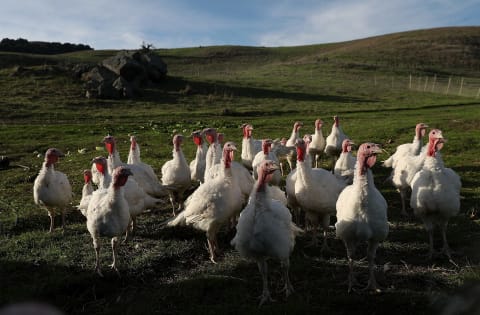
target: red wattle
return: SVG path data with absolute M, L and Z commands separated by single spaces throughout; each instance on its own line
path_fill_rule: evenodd
M 194 140 L 193 138 L 195 144 L 198 146 L 202 145 L 202 141 L 203 142 L 201 137 L 194 136 Z
M 105 146 L 107 150 L 110 153 L 108 154 L 113 154 L 114 148 L 114 144 L 112 143 L 109 142 L 105 143 Z
M 104 174 L 104 165 L 100 163 L 95 163 L 96 168 L 100 173 Z
M 304 160 L 305 151 L 302 148 L 298 147 L 297 148 L 297 160 L 303 162 Z

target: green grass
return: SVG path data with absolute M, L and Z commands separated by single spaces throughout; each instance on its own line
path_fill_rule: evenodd
M 323 312 L 334 314 L 354 313 L 435 314 L 434 301 L 455 291 L 466 282 L 480 279 L 478 243 L 480 239 L 480 220 L 468 218 L 469 211 L 480 208 L 479 171 L 480 101 L 473 97 L 414 91 L 404 87 L 373 86 L 373 76 L 393 77 L 399 81 L 413 70 L 422 74 L 429 71 L 423 63 L 412 69 L 411 54 L 398 62 L 399 51 L 416 48 L 423 53 L 429 50 L 413 44 L 429 39 L 429 45 L 456 47 L 478 33 L 478 28 L 426 33 L 422 31 L 336 44 L 273 48 L 228 46 L 157 50 L 169 65 L 169 77 L 161 84 L 148 87 L 140 97 L 130 100 L 92 100 L 84 98 L 81 83 L 64 72 L 53 70 L 46 65 L 73 62 L 95 63 L 115 53 L 111 51 L 84 52 L 58 56 L 38 56 L 11 54 L 0 66 L 0 154 L 12 158 L 11 168 L 0 171 L 0 305 L 27 300 L 48 301 L 68 314 L 91 313 L 108 314 L 177 313 L 276 313 L 298 314 Z M 380 143 L 392 154 L 398 144 L 412 141 L 415 123 L 424 122 L 443 131 L 448 140 L 442 152 L 445 163 L 462 177 L 462 212 L 449 223 L 448 235 L 458 269 L 442 257 L 429 264 L 421 257 L 427 250 L 427 236 L 418 219 L 400 219 L 400 200 L 397 192 L 384 182 L 390 172 L 379 165 L 374 166 L 375 182 L 389 204 L 390 235 L 377 252 L 378 278 L 385 291 L 380 294 L 347 294 L 346 277 L 348 268 L 343 244 L 330 233 L 332 253 L 322 257 L 319 248 L 307 248 L 308 236 L 299 237 L 291 259 L 291 279 L 296 291 L 287 301 L 277 291 L 280 287 L 280 270 L 277 262 L 270 263 L 270 284 L 276 301 L 258 309 L 256 297 L 261 294 L 261 280 L 255 264 L 241 259 L 229 244 L 235 231 L 222 231 L 219 240 L 225 254 L 216 266 L 209 262 L 204 234 L 187 228 L 167 229 L 159 226 L 170 214 L 168 205 L 139 217 L 139 230 L 133 241 L 120 247 L 119 263 L 122 279 L 106 268 L 112 257 L 108 240 L 103 240 L 101 256 L 105 279 L 93 273 L 94 251 L 84 218 L 74 209 L 68 216 L 68 230 L 47 234 L 48 218 L 45 212 L 34 205 L 32 194 L 33 181 L 42 163 L 41 156 L 48 147 L 55 146 L 69 154 L 56 167 L 69 177 L 75 193 L 74 205 L 81 199 L 82 173 L 94 156 L 106 153 L 95 149 L 107 133 L 118 137 L 120 154 L 126 161 L 129 134 L 136 134 L 142 149 L 142 159 L 153 166 L 159 176 L 161 167 L 171 156 L 171 136 L 177 132 L 188 135 L 191 131 L 209 126 L 218 128 L 229 139 L 241 144 L 240 125 L 245 122 L 253 124 L 255 139 L 288 137 L 295 119 L 306 123 L 301 133 L 313 133 L 314 120 L 319 117 L 325 121 L 324 134 L 328 134 L 335 114 L 339 114 L 344 131 L 357 143 L 368 141 Z M 472 75 L 477 68 L 476 58 L 452 71 L 450 61 L 455 59 L 456 50 L 444 60 L 432 59 L 434 69 L 447 75 Z M 366 283 L 367 266 L 364 261 L 356 263 L 360 283 Z M 194 158 L 195 146 L 188 140 L 183 148 L 188 160 Z M 29 70 L 21 75 L 11 76 L 19 63 Z M 365 247 L 360 247 L 357 257 L 364 257 Z M 182 93 L 188 85 L 194 94 Z M 86 147 L 85 155 L 77 151 Z

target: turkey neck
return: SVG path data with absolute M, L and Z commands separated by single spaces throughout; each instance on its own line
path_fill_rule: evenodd
M 108 188 L 110 185 L 111 181 L 111 177 L 108 171 L 108 168 L 105 168 L 103 173 L 100 174 L 102 174 L 99 179 L 99 187 L 104 188 Z
M 232 161 L 231 152 L 225 151 L 223 153 L 224 169 L 224 173 L 226 178 L 231 178 L 232 176 L 232 172 L 231 165 Z
M 181 151 L 180 145 L 175 145 L 173 152 L 173 154 L 174 158 L 178 160 L 180 164 L 188 165 L 184 155 L 182 149 Z
M 197 161 L 199 159 L 206 154 L 206 150 L 207 150 L 205 143 L 202 142 L 201 144 L 197 145 L 196 157 Z
M 132 142 L 131 145 L 131 147 L 129 155 L 129 159 L 128 163 L 131 164 L 133 164 L 141 162 L 140 157 L 140 149 L 138 145 L 136 142 Z
M 290 137 L 288 141 L 289 143 L 293 142 L 294 143 L 296 139 L 298 139 L 300 137 L 299 134 L 299 129 L 301 128 L 297 127 L 294 127 L 294 128 Z
M 414 155 L 418 155 L 420 153 L 422 146 L 422 133 L 420 129 L 417 129 L 416 132 L 415 136 L 412 143 L 413 145 L 413 153 Z
M 355 175 L 354 176 L 353 183 L 352 185 L 356 187 L 360 193 L 360 198 L 362 206 L 366 208 L 366 203 L 368 200 L 368 192 L 371 185 L 373 185 L 373 176 L 372 172 L 368 167 L 364 173 L 362 173 L 360 169 L 362 168 L 362 167 L 361 163 L 357 162 Z
M 107 160 L 108 168 L 109 172 L 113 173 L 113 170 L 117 167 L 123 164 L 120 158 L 119 153 L 116 149 L 115 146 L 111 154 L 110 153 Z
M 423 164 L 423 169 L 433 171 L 441 171 L 444 167 L 443 161 L 439 155 L 438 154 L 434 156 L 427 156 L 425 159 L 424 166 Z
M 248 159 L 252 157 L 253 156 L 254 148 L 253 140 L 251 136 L 247 136 L 249 137 L 244 137 L 242 141 L 242 151 L 241 155 L 242 159 Z
M 124 191 L 124 186 L 115 186 L 112 181 L 112 183 L 108 189 L 109 203 L 110 205 L 117 204 L 121 203 L 122 201 L 125 202 Z M 123 212 L 118 209 L 123 209 L 120 207 L 113 206 L 110 208 L 114 211 L 111 212 Z
M 39 173 L 39 176 L 42 175 L 46 177 L 54 176 L 55 172 L 54 163 L 50 163 L 46 161 L 44 161 L 41 169 Z
M 297 180 L 301 181 L 306 185 L 310 185 L 312 181 L 311 168 L 310 163 L 305 163 L 305 161 L 303 160 L 297 160 L 297 169 L 298 167 L 297 176 Z
M 257 187 L 256 191 L 265 193 L 267 184 L 272 178 L 273 177 L 273 173 L 267 174 L 269 173 L 265 173 L 265 171 L 260 171 L 262 172 L 258 174 Z
M 110 185 L 111 181 L 111 177 L 109 172 L 109 168 L 107 165 L 107 161 L 103 158 L 101 159 L 96 160 L 95 158 L 94 165 L 99 174 L 99 180 L 98 187 L 101 188 L 107 189 Z

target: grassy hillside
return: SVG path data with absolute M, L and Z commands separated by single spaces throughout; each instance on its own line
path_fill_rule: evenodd
M 128 100 L 97 100 L 84 98 L 82 83 L 63 70 L 63 65 L 80 62 L 97 63 L 116 51 L 91 51 L 54 56 L 0 53 L 0 155 L 10 156 L 11 166 L 0 173 L 0 305 L 27 300 L 48 301 L 67 313 L 129 314 L 146 313 L 178 314 L 197 313 L 286 313 L 290 314 L 321 313 L 342 314 L 346 313 L 437 314 L 435 301 L 444 300 L 469 281 L 480 281 L 479 263 L 480 219 L 470 214 L 480 206 L 480 142 L 480 101 L 476 96 L 475 77 L 478 73 L 480 27 L 425 30 L 393 34 L 343 43 L 279 48 L 224 46 L 157 50 L 168 65 L 169 75 L 165 82 L 147 87 L 141 97 Z M 346 280 L 348 267 L 343 244 L 330 232 L 331 254 L 321 255 L 320 248 L 308 247 L 309 235 L 299 237 L 291 261 L 291 280 L 297 292 L 286 301 L 280 292 L 280 271 L 278 263 L 272 263 L 270 282 L 276 302 L 257 308 L 256 296 L 260 295 L 261 281 L 255 264 L 241 259 L 229 244 L 235 231 L 222 231 L 218 238 L 224 254 L 217 266 L 209 262 L 203 233 L 189 229 L 167 229 L 159 226 L 170 214 L 169 204 L 139 217 L 139 230 L 131 243 L 121 245 L 119 257 L 120 279 L 106 267 L 111 255 L 108 240 L 102 242 L 102 266 L 106 277 L 102 279 L 93 273 L 94 252 L 84 219 L 73 207 L 68 216 L 68 230 L 48 234 L 48 216 L 33 203 L 32 186 L 47 148 L 54 146 L 69 154 L 57 165 L 69 178 L 75 193 L 74 205 L 80 200 L 84 169 L 90 167 L 91 158 L 107 152 L 97 150 L 103 137 L 110 133 L 118 138 L 121 157 L 126 161 L 129 134 L 136 134 L 142 149 L 142 160 L 152 165 L 160 178 L 161 165 L 171 157 L 171 136 L 177 132 L 188 136 L 191 131 L 209 126 L 217 128 L 240 146 L 241 138 L 240 124 L 253 123 L 255 139 L 289 137 L 294 120 L 306 123 L 301 133 L 312 133 L 315 119 L 321 117 L 325 122 L 323 134 L 328 135 L 335 114 L 340 116 L 344 131 L 357 143 L 372 141 L 381 144 L 391 154 L 399 144 L 412 141 L 415 123 L 424 122 L 443 131 L 448 140 L 442 153 L 446 165 L 454 169 L 463 179 L 461 213 L 451 220 L 447 233 L 458 268 L 441 256 L 428 263 L 422 256 L 428 248 L 426 234 L 418 218 L 400 218 L 400 200 L 397 192 L 386 182 L 389 172 L 378 164 L 373 169 L 376 184 L 389 204 L 390 235 L 377 252 L 377 274 L 384 291 L 380 294 L 357 293 L 347 294 Z M 366 285 L 366 261 L 356 263 L 360 282 Z M 441 76 L 453 78 L 449 94 L 439 88 Z M 183 149 L 189 162 L 195 155 L 194 144 L 188 140 Z M 471 94 L 459 94 L 460 76 L 470 85 Z M 422 75 L 413 79 L 414 84 L 409 88 L 409 74 Z M 366 249 L 361 246 L 356 257 L 362 258 Z M 432 85 L 434 72 L 437 76 L 436 87 Z M 328 168 L 328 160 L 323 160 L 323 167 Z

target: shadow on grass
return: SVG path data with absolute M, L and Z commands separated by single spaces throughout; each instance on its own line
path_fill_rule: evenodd
M 205 82 L 196 81 L 192 82 L 179 77 L 168 77 L 164 82 L 149 89 L 141 99 L 152 101 L 157 101 L 166 97 L 171 101 L 175 94 L 179 97 L 185 96 L 185 93 L 207 95 L 222 95 L 227 94 L 242 97 L 247 97 L 259 99 L 286 99 L 300 101 L 312 101 L 335 102 L 344 103 L 369 102 L 375 102 L 372 100 L 367 100 L 360 98 L 344 96 L 330 95 L 296 92 L 291 92 L 253 87 L 248 87 L 236 86 L 223 83 Z M 186 90 L 189 85 L 188 92 Z
M 290 277 L 296 292 L 286 299 L 281 291 L 283 283 L 279 263 L 274 261 L 269 262 L 269 285 L 276 302 L 268 303 L 259 309 L 257 297 L 261 292 L 262 281 L 255 262 L 241 259 L 229 245 L 234 231 L 220 232 L 219 243 L 224 252 L 216 266 L 209 261 L 203 234 L 188 228 L 169 228 L 152 231 L 141 228 L 134 243 L 120 246 L 119 258 L 121 279 L 107 267 L 110 253 L 107 240 L 103 246 L 102 269 L 106 278 L 101 278 L 93 272 L 93 249 L 88 255 L 88 263 L 73 263 L 69 266 L 43 262 L 34 263 L 0 260 L 0 275 L 2 282 L 0 289 L 0 304 L 34 299 L 47 302 L 59 308 L 68 314 L 92 313 L 99 314 L 150 314 L 154 313 L 171 314 L 209 314 L 218 313 L 241 314 L 303 314 L 315 312 L 327 312 L 331 314 L 345 314 L 353 311 L 357 314 L 387 313 L 391 314 L 428 313 L 429 293 L 427 287 L 434 291 L 446 289 L 449 285 L 443 277 L 437 276 L 429 264 L 417 264 L 415 259 L 406 259 L 422 251 L 402 244 L 404 237 L 412 238 L 414 232 L 392 231 L 392 242 L 399 244 L 391 248 L 379 247 L 377 254 L 377 278 L 386 291 L 380 294 L 356 293 L 348 294 L 346 283 L 348 268 L 343 243 L 330 232 L 328 241 L 334 253 L 322 257 L 320 247 L 306 248 L 310 235 L 299 237 L 291 259 Z M 368 270 L 366 262 L 359 260 L 366 254 L 366 245 L 360 244 L 357 251 L 355 266 L 358 280 L 363 286 L 367 284 Z M 410 269 L 404 268 L 401 260 L 407 260 Z M 142 263 L 135 261 L 144 255 L 148 255 Z M 388 262 L 392 268 L 387 272 L 384 267 Z M 444 266 L 444 261 L 437 263 L 437 268 Z M 140 244 L 141 250 L 137 249 L 135 243 Z M 146 218 L 155 222 L 157 218 Z M 154 236 L 147 239 L 151 231 Z M 396 233 L 411 234 L 406 236 Z

